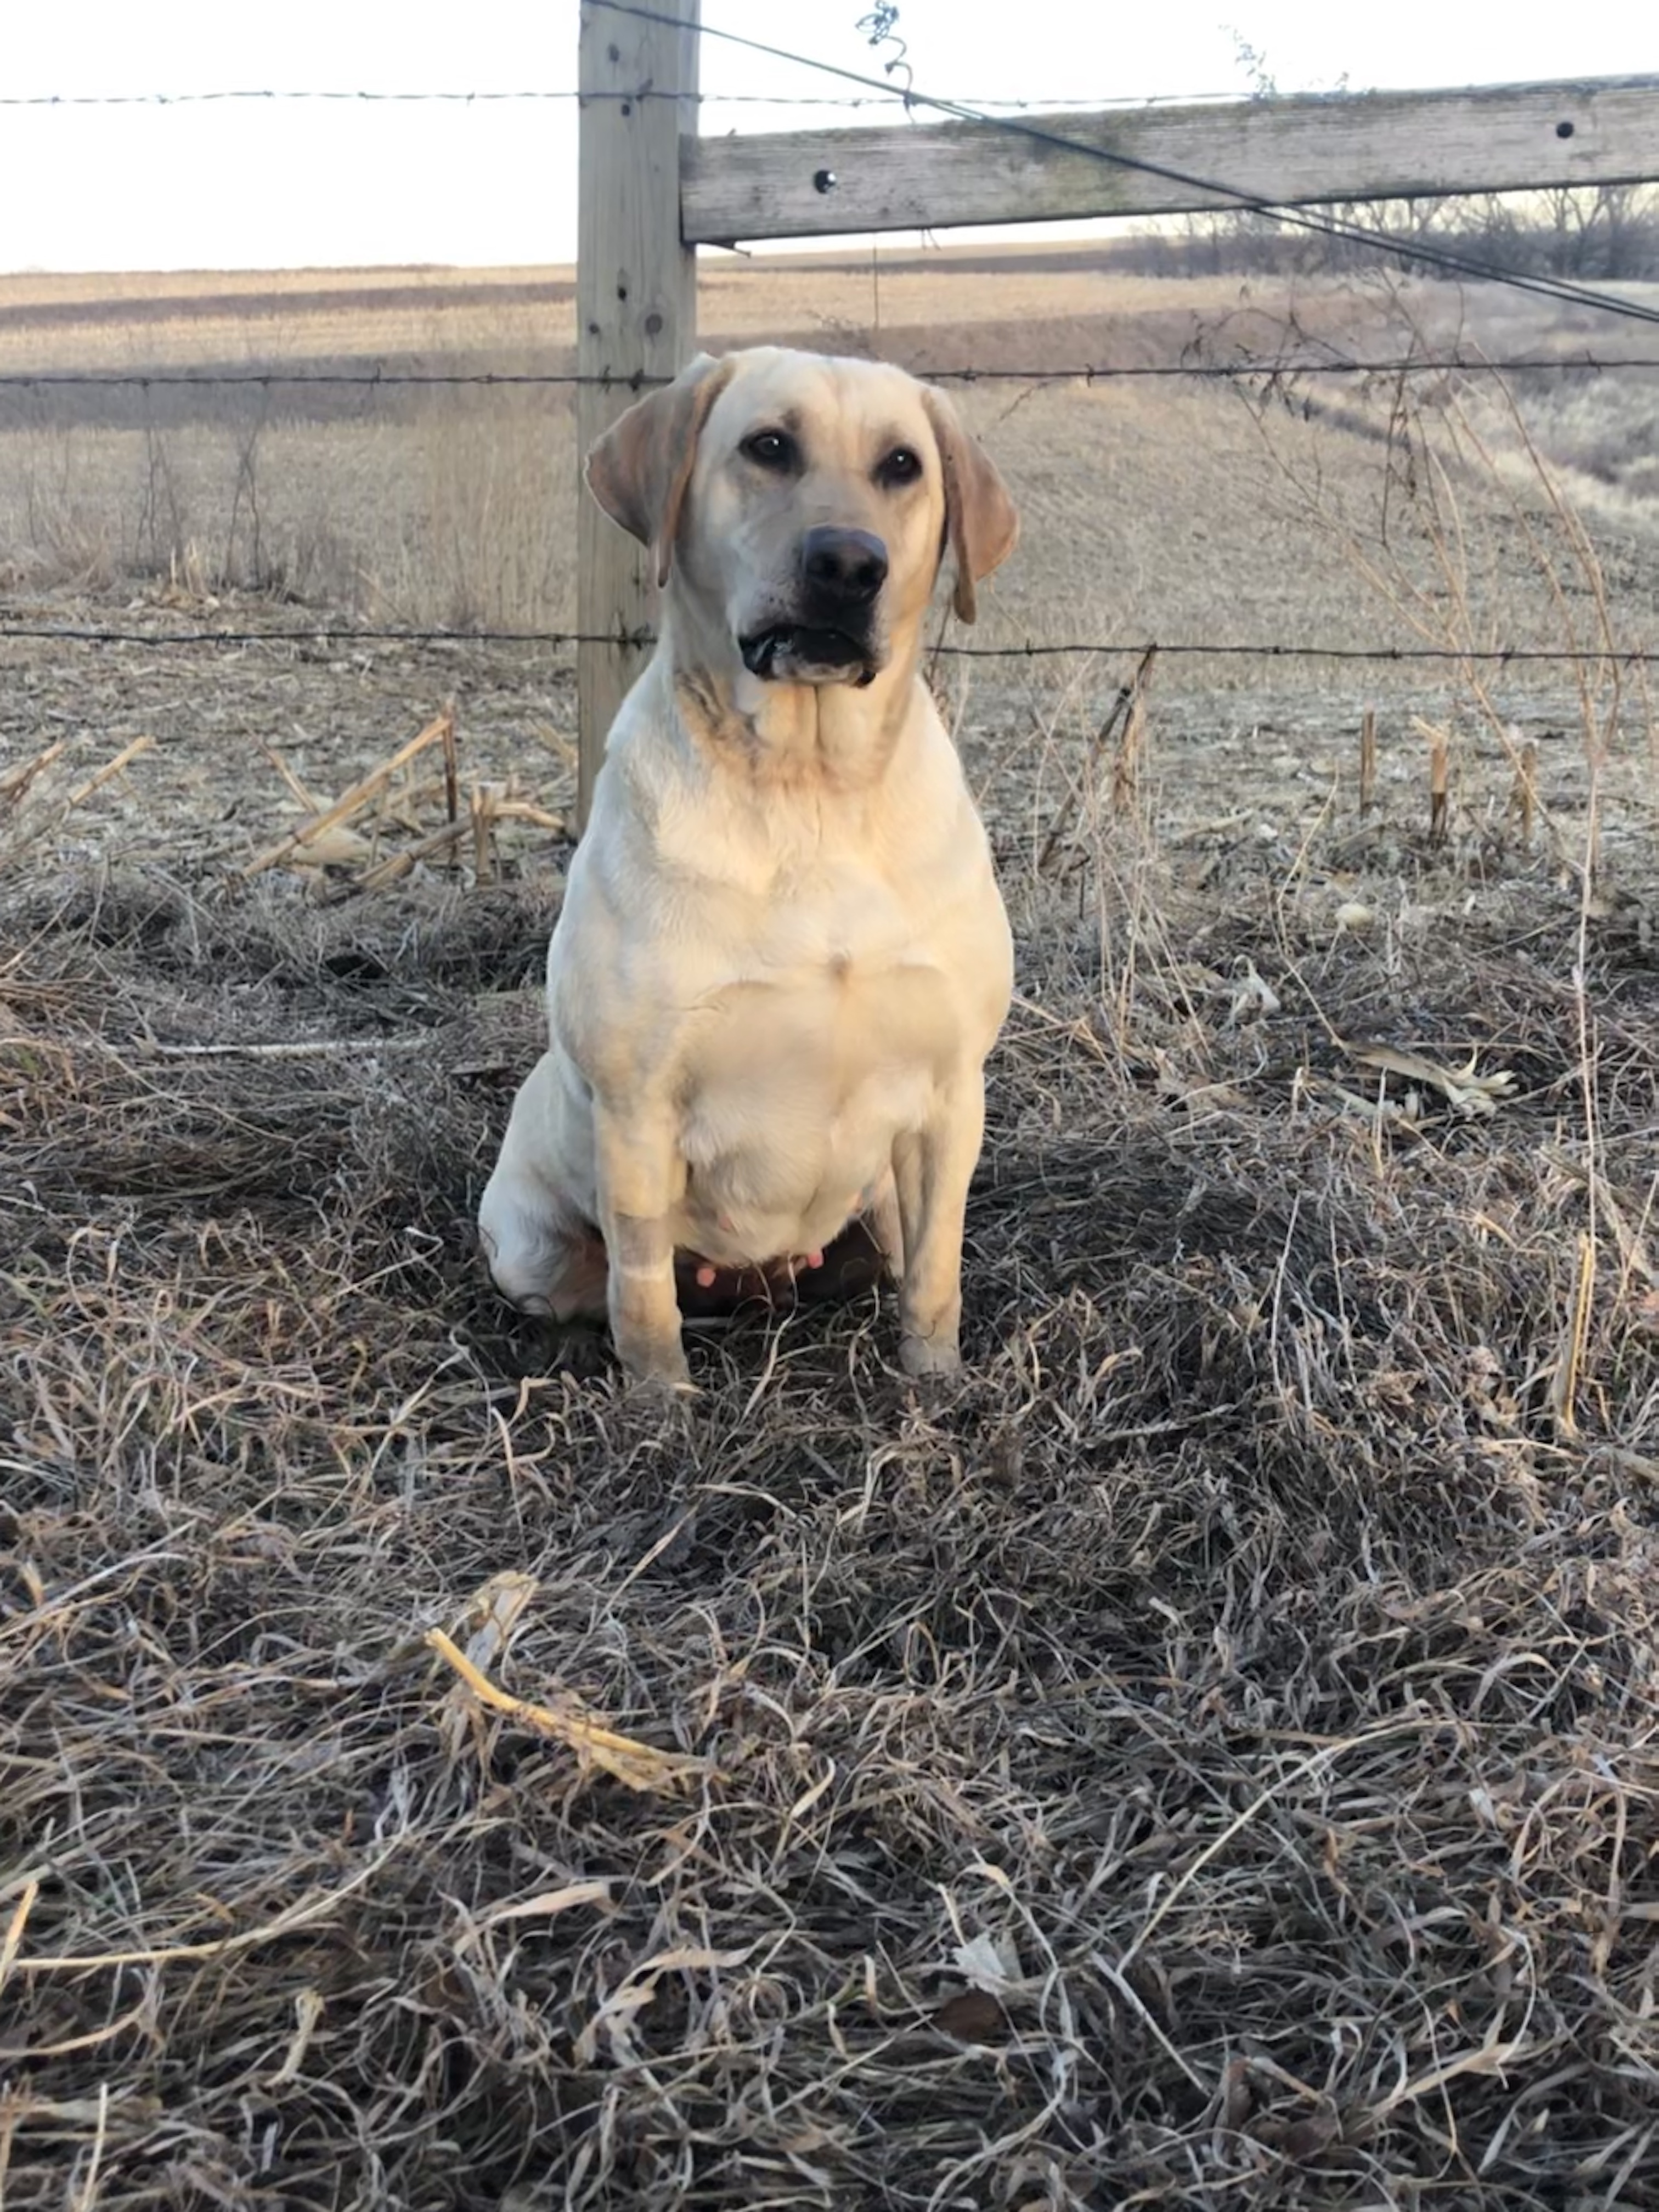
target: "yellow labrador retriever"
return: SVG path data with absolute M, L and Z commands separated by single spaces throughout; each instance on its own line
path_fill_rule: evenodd
M 675 1260 L 707 1285 L 720 1270 L 811 1267 L 849 1222 L 867 1221 L 898 1283 L 902 1365 L 916 1376 L 957 1369 L 963 1206 L 983 1136 L 983 1066 L 1011 1000 L 1012 943 L 984 831 L 920 670 L 925 617 L 945 552 L 954 561 L 956 612 L 972 620 L 975 585 L 1012 550 L 1018 520 L 998 474 L 941 395 L 885 364 L 759 349 L 695 362 L 671 386 L 635 404 L 594 447 L 587 481 L 605 512 L 653 550 L 663 596 L 659 645 L 618 713 L 548 958 L 549 1047 L 520 1091 L 479 1218 L 492 1274 L 507 1298 L 562 1320 L 608 1313 L 620 1359 L 637 1379 L 688 1388 Z

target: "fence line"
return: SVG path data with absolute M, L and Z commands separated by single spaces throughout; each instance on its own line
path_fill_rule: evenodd
M 956 130 L 828 129 L 809 137 L 666 137 L 660 123 L 621 106 L 584 111 L 577 368 L 586 372 L 672 372 L 694 350 L 696 306 L 684 281 L 695 246 L 965 224 L 1221 209 L 1342 241 L 1346 246 L 1634 322 L 1659 325 L 1659 307 L 1576 283 L 1528 275 L 1418 234 L 1401 239 L 1340 217 L 1345 205 L 1520 187 L 1655 179 L 1659 77 L 1326 100 L 1242 100 L 1228 110 L 1064 113 L 1041 123 L 920 92 L 902 50 L 884 80 L 702 21 L 701 0 L 589 0 L 578 46 L 580 83 L 595 90 L 697 80 L 701 40 L 713 39 L 862 90 L 887 91 L 900 64 L 910 112 L 951 118 Z M 647 568 L 635 554 L 594 554 L 592 515 L 583 507 L 587 532 L 578 568 L 578 627 L 608 641 L 579 648 L 579 820 L 584 819 L 611 719 L 641 664 L 630 641 L 653 625 Z M 586 446 L 614 420 L 626 395 L 585 392 L 577 443 Z M 1279 337 L 1280 355 L 1308 342 Z
M 1528 276 L 1419 236 L 1401 240 L 1340 218 L 1327 218 L 1020 119 L 1046 107 L 1075 110 L 1080 102 L 947 100 L 704 25 L 699 32 L 839 80 L 855 89 L 830 94 L 721 94 L 661 89 L 400 91 L 241 89 L 103 95 L 0 94 L 0 106 L 49 108 L 310 102 L 369 106 L 426 102 L 455 106 L 521 101 L 676 102 L 811 107 L 899 106 L 984 125 L 1035 143 L 1198 189 L 1249 214 L 1468 277 L 1644 322 L 1659 322 L 1659 309 L 1554 277 Z M 1659 355 L 1596 355 L 1586 351 L 1552 356 L 1267 356 L 1115 365 L 1085 363 L 1019 369 L 966 364 L 923 372 L 936 383 L 1038 386 L 1179 378 L 1284 386 L 1305 378 L 1594 374 L 1659 368 Z M 515 630 L 362 627 L 348 622 L 161 632 L 122 626 L 8 621 L 0 613 L 0 644 L 9 639 L 167 650 L 303 647 L 325 643 L 380 645 L 649 647 L 655 639 L 649 625 L 623 622 L 607 629 Z M 245 388 L 298 392 L 307 386 L 365 389 L 553 388 L 635 392 L 672 380 L 665 375 L 558 372 L 295 369 L 0 372 L 0 390 Z M 1169 658 L 1249 659 L 1295 662 L 1643 667 L 1659 665 L 1659 651 L 1595 648 L 1321 646 L 1279 642 L 1186 641 L 1158 647 Z M 1030 640 L 1007 644 L 939 644 L 936 658 L 1007 662 L 1145 654 L 1147 639 L 1049 642 Z M 596 0 L 596 4 L 647 24 L 682 28 L 681 19 L 634 0 Z
M 362 88 L 219 88 L 192 92 L 100 94 L 0 94 L 0 109 L 37 108 L 64 109 L 238 104 L 477 105 L 513 103 L 550 103 L 581 100 L 688 101 L 697 105 L 827 108 L 905 107 L 912 104 L 907 93 L 879 88 L 857 93 L 799 94 L 704 92 L 653 85 L 635 91 L 581 91 L 579 88 L 392 91 Z M 1082 100 L 1075 96 L 1019 100 L 988 96 L 974 99 L 975 107 L 1014 112 L 1063 111 L 1109 102 Z M 1238 98 L 1237 91 L 1147 95 L 1127 105 L 1148 108 L 1172 105 L 1221 104 Z
M 1256 641 L 1163 643 L 1145 638 L 1065 642 L 1028 640 L 1006 645 L 942 644 L 928 647 L 927 658 L 1030 661 L 1064 657 L 1141 655 L 1155 650 L 1159 658 L 1252 658 L 1388 664 L 1447 663 L 1503 666 L 1528 664 L 1628 666 L 1659 665 L 1659 650 L 1597 648 L 1408 647 L 1358 647 Z M 653 632 L 598 633 L 573 630 L 429 629 L 358 626 L 343 623 L 167 633 L 111 626 L 13 623 L 0 611 L 0 639 L 142 646 L 161 649 L 317 644 L 320 642 L 574 647 L 586 644 L 626 645 L 646 652 L 656 642 Z
M 907 85 L 902 96 L 906 105 L 956 121 L 977 124 L 1055 151 L 1073 155 L 1127 173 L 1155 178 L 1285 225 L 1468 276 L 1633 319 L 1659 323 L 1659 311 L 1562 280 L 1526 276 L 1419 238 L 1404 241 L 1338 218 L 1320 216 L 1222 181 L 1054 131 L 1016 115 L 998 115 L 964 100 L 942 98 Z M 876 92 L 886 90 L 878 78 L 698 21 L 695 33 Z M 623 17 L 676 32 L 686 28 L 683 17 L 631 0 L 593 0 L 593 4 Z M 834 171 L 820 171 L 835 185 Z
M 1479 281 L 1496 283 L 1629 320 L 1659 324 L 1659 309 L 1553 276 L 1515 270 L 1419 234 L 1404 240 L 1352 222 L 1285 204 L 1227 183 L 1050 130 L 1021 114 L 1055 103 L 1002 104 L 950 100 L 907 87 L 897 94 L 875 76 L 699 22 L 696 35 L 717 40 L 860 88 L 862 97 L 981 125 L 1120 170 L 1185 186 L 1242 213 Z M 495 100 L 574 98 L 585 102 L 621 102 L 625 112 L 648 97 L 720 104 L 719 94 L 596 88 L 575 92 L 417 93 L 229 91 L 198 94 L 88 96 L 84 100 L 57 95 L 19 95 L 0 100 L 0 106 L 131 105 L 287 99 L 363 103 L 434 100 L 463 104 Z M 594 4 L 648 25 L 683 30 L 682 18 L 630 0 L 594 0 Z M 810 104 L 806 95 L 772 102 L 767 95 L 733 95 L 759 104 Z M 823 97 L 810 105 L 853 106 L 851 99 Z
M 1282 360 L 1269 356 L 1231 362 L 1109 365 L 1079 364 L 1042 368 L 966 366 L 921 369 L 916 373 L 929 383 L 1097 384 L 1115 380 L 1181 379 L 1281 381 L 1305 376 L 1467 374 L 1659 370 L 1659 354 L 1609 356 L 1576 353 L 1569 356 L 1510 357 L 1419 356 Z M 558 372 L 265 370 L 252 371 L 0 372 L 0 391 L 44 388 L 91 389 L 332 387 L 393 388 L 587 388 L 638 392 L 671 383 L 665 376 Z

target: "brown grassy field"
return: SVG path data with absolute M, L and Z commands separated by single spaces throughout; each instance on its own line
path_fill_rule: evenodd
M 568 656 L 545 642 L 368 637 L 363 625 L 568 623 L 574 453 L 559 395 L 0 393 L 0 2203 L 10 2212 L 172 2208 L 745 2208 L 1589 2212 L 1658 2203 L 1659 970 L 1654 722 L 1643 673 L 1613 651 L 1659 645 L 1650 374 L 1449 386 L 977 385 L 965 402 L 1020 497 L 1027 532 L 975 641 L 1121 641 L 1119 653 L 939 665 L 1014 916 L 1020 971 L 969 1217 L 963 1383 L 923 1402 L 896 1376 L 887 1303 L 701 1329 L 687 1424 L 658 1429 L 590 1355 L 527 1330 L 493 1299 L 471 1247 L 472 1209 L 538 1026 L 536 981 L 568 858 L 574 702 Z M 1496 351 L 1582 349 L 1588 335 L 1498 302 L 1417 291 L 1186 284 L 973 258 L 887 271 L 713 265 L 702 319 L 714 340 L 787 333 L 939 367 L 1155 361 L 1462 329 Z M 0 370 L 279 363 L 556 364 L 570 342 L 557 271 L 360 279 L 9 280 L 0 295 Z M 1432 665 L 1157 658 L 1133 714 L 1113 714 L 1151 641 L 1437 645 Z M 1584 669 L 1458 657 L 1499 644 L 1607 651 Z M 507 1696 L 483 1704 L 427 1639 L 437 1629 Z M 1364 708 L 1376 712 L 1375 780 L 1359 786 Z
M 200 589 L 258 586 L 394 621 L 562 629 L 573 626 L 575 460 L 568 391 L 208 386 L 200 392 L 168 386 L 0 386 L 0 572 L 25 585 L 186 576 Z M 1285 504 L 1282 466 L 1261 434 L 1259 389 L 1131 380 L 1091 386 L 993 384 L 969 390 L 964 404 L 1023 495 L 1026 545 L 994 598 L 997 636 L 1212 637 L 1248 611 L 1261 637 L 1285 642 L 1295 617 L 1318 641 L 1348 645 L 1404 640 L 1352 592 L 1340 559 L 1318 558 Z M 1132 278 L 1049 253 L 903 257 L 889 270 L 788 262 L 775 271 L 727 256 L 708 261 L 699 321 L 715 346 L 775 337 L 830 349 L 878 350 L 924 372 L 975 366 L 994 371 L 1316 358 L 1327 349 L 1389 356 L 1408 341 L 1570 359 L 1586 351 L 1659 356 L 1640 325 L 1605 328 L 1520 296 L 1468 299 L 1441 287 Z M 104 375 L 540 372 L 573 367 L 574 295 L 568 270 L 385 271 L 373 281 L 302 272 L 292 277 L 11 278 L 0 284 L 0 377 L 87 371 Z M 1658 374 L 1576 370 L 1518 386 L 1576 495 L 1619 542 L 1650 543 L 1659 504 L 1652 474 Z M 1295 393 L 1323 414 L 1297 450 L 1338 501 L 1370 497 L 1393 392 L 1328 380 Z M 1525 561 L 1489 618 L 1516 639 L 1548 623 Z M 1650 643 L 1651 594 L 1625 612 Z

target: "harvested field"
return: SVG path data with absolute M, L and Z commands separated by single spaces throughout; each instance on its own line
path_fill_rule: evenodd
M 0 602 L 0 2190 L 13 2208 L 1036 2207 L 1582 2212 L 1659 2203 L 1659 892 L 1651 721 L 1634 674 L 1399 670 L 1386 687 L 1246 664 L 1154 665 L 1132 737 L 1102 728 L 1133 659 L 947 673 L 1015 921 L 1020 973 L 969 1217 L 964 1382 L 925 1400 L 897 1376 L 887 1302 L 699 1330 L 685 1422 L 653 1424 L 585 1347 L 553 1344 L 500 1307 L 471 1250 L 471 1212 L 538 1028 L 536 980 L 568 853 L 570 666 L 546 646 L 352 641 L 352 621 L 278 645 L 170 646 L 179 635 L 325 617 L 191 585 L 33 576 Z M 1037 523 L 1000 619 L 1088 622 L 1102 501 L 1138 618 L 1214 555 L 1207 612 L 1284 635 L 1368 621 L 1341 515 L 1306 556 L 1305 446 L 1273 463 L 1285 497 L 1259 597 L 1235 556 L 1251 519 L 1197 412 L 1115 416 L 1121 489 L 1072 514 L 1056 453 L 1103 396 L 1036 397 L 1005 422 Z M 1659 556 L 1643 527 L 1604 537 L 1597 584 L 1559 537 L 1553 592 L 1496 477 L 1459 477 L 1477 621 L 1650 642 Z M 1364 813 L 1356 781 L 1360 708 L 1378 707 L 1377 774 Z M 1429 532 L 1407 558 L 1441 620 L 1452 595 Z M 29 621 L 132 632 L 101 646 L 3 634 Z M 1176 444 L 1200 495 L 1143 501 Z M 428 1638 L 437 1630 L 507 1699 L 484 1702 Z M 1427 767 L 1441 732 L 1449 789 L 1432 836 Z

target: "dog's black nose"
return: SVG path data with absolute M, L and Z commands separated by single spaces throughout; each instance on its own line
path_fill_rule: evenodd
M 864 607 L 875 599 L 888 575 L 889 560 L 884 543 L 873 534 L 856 529 L 821 526 L 807 531 L 802 543 L 801 556 L 803 578 L 814 599 L 826 608 Z

